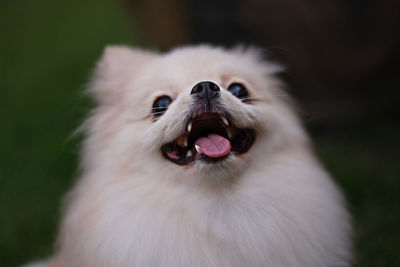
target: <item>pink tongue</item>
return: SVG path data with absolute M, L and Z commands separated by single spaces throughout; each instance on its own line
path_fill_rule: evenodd
M 210 134 L 206 137 L 202 137 L 198 139 L 195 141 L 195 145 L 199 146 L 202 153 L 203 153 L 209 157 L 216 158 L 224 156 L 228 154 L 231 150 L 231 145 L 229 141 L 225 138 L 219 135 L 215 134 Z

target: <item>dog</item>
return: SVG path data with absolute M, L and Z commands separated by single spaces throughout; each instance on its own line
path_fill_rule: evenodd
M 87 266 L 288 266 L 350 266 L 352 262 L 351 221 L 343 196 L 314 155 L 309 139 L 292 107 L 291 101 L 277 75 L 282 70 L 280 66 L 265 59 L 261 50 L 242 47 L 227 49 L 204 45 L 179 48 L 164 54 L 122 46 L 107 46 L 98 63 L 88 90 L 98 104 L 81 128 L 86 135 L 82 151 L 81 176 L 74 188 L 68 195 L 55 255 L 43 265 L 52 267 Z

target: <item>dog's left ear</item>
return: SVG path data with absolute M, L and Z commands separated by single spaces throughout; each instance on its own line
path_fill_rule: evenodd
M 156 53 L 144 50 L 123 46 L 107 46 L 104 50 L 101 58 L 98 62 L 96 67 L 92 85 L 89 90 L 89 91 L 93 93 L 95 98 L 99 103 L 104 104 L 118 100 L 123 94 L 123 85 L 126 81 L 136 77 L 142 68 L 158 55 Z

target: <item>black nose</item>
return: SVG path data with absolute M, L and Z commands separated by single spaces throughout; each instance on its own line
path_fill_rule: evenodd
M 191 90 L 191 95 L 194 96 L 202 98 L 206 100 L 210 100 L 214 98 L 215 97 L 219 96 L 219 93 L 220 89 L 217 84 L 214 83 L 210 81 L 205 81 L 197 83 Z

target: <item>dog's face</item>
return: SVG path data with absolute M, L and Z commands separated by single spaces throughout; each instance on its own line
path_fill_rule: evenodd
M 237 176 L 254 162 L 263 162 L 278 149 L 286 148 L 305 141 L 305 137 L 294 116 L 282 99 L 281 83 L 273 76 L 281 67 L 261 61 L 259 51 L 238 49 L 228 51 L 204 46 L 190 48 L 182 48 L 163 55 L 121 47 L 108 47 L 98 66 L 92 89 L 99 103 L 99 107 L 90 121 L 89 139 L 86 144 L 86 162 L 90 165 L 107 165 L 134 172 L 138 171 L 176 178 L 183 176 L 197 177 L 202 176 L 225 178 Z

